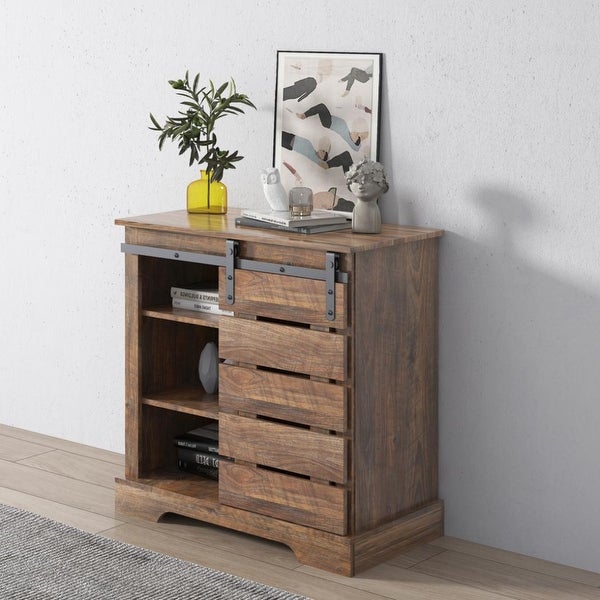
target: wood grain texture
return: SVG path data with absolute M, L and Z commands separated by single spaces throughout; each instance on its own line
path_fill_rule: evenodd
M 345 386 L 317 381 L 274 372 L 221 364 L 219 376 L 219 401 L 220 409 L 227 412 L 242 411 L 335 431 L 344 432 L 348 426 L 346 391 Z
M 346 451 L 347 447 L 347 440 L 340 436 L 322 434 L 277 423 L 222 413 L 220 417 L 219 436 L 221 454 L 233 458 L 338 483 L 343 483 L 347 481 Z
M 377 594 L 384 599 L 405 600 L 507 600 L 507 596 L 490 592 L 474 587 L 419 573 L 413 570 L 395 567 L 388 562 L 373 567 L 351 580 L 350 585 L 368 598 L 368 594 Z M 335 574 L 325 573 L 314 568 L 302 566 L 298 570 L 308 575 L 320 576 L 330 582 L 339 584 L 348 583 L 348 579 Z M 346 600 L 343 596 L 338 600 Z
M 392 556 L 402 549 L 406 548 L 417 542 L 426 542 L 437 538 L 443 535 L 443 503 L 437 500 L 420 509 L 409 513 L 404 516 L 358 535 L 355 538 L 355 567 L 357 571 L 361 571 Z
M 40 469 L 102 486 L 110 489 L 114 489 L 115 472 L 120 468 L 109 462 L 104 462 L 99 460 L 60 450 L 54 450 L 18 461 L 19 463 Z
M 487 591 L 499 593 L 509 597 L 517 597 L 523 600 L 596 600 L 600 597 L 600 590 L 581 584 L 573 582 L 567 582 L 559 578 L 522 569 L 485 559 L 466 555 L 452 551 L 447 551 L 413 567 L 413 570 L 435 576 L 450 579 L 468 585 L 475 586 Z
M 117 512 L 124 517 L 131 515 L 156 521 L 165 513 L 172 512 L 235 529 L 284 543 L 292 549 L 301 563 L 347 576 L 353 576 L 357 571 L 370 565 L 373 555 L 382 560 L 396 553 L 399 549 L 417 541 L 425 523 L 430 525 L 429 535 L 434 535 L 436 516 L 439 512 L 439 505 L 433 505 L 416 513 L 389 523 L 387 531 L 379 529 L 356 536 L 349 535 L 343 536 L 249 511 L 176 493 L 168 489 L 162 489 L 144 482 L 117 480 L 116 491 Z
M 173 467 L 177 466 L 177 458 L 176 449 L 173 443 L 174 437 L 198 427 L 207 421 L 195 415 L 177 411 L 172 411 L 148 405 L 143 405 L 141 415 L 141 427 L 143 434 L 140 445 L 139 466 L 140 477 L 149 476 L 155 470 Z
M 151 227 L 131 227 L 127 226 L 125 240 L 128 244 L 164 248 L 224 256 L 226 249 L 226 244 L 227 236 L 196 235 L 188 228 L 182 228 L 174 229 L 170 231 L 158 229 Z
M 165 513 L 172 512 L 234 529 L 286 544 L 292 549 L 301 562 L 346 575 L 353 574 L 352 558 L 353 552 L 351 539 L 346 536 L 340 536 L 312 528 L 240 509 L 216 502 L 208 502 L 204 499 L 180 494 L 167 489 L 163 489 L 140 482 L 117 480 L 116 489 L 116 502 L 117 514 L 125 516 L 130 515 L 156 521 Z
M 210 342 L 218 343 L 218 330 L 211 327 L 200 327 L 167 320 L 143 318 L 141 327 L 142 394 L 147 395 L 183 387 L 187 389 L 193 386 L 197 386 L 199 398 L 203 393 L 199 380 L 198 369 L 199 357 L 206 344 Z
M 140 258 L 133 255 L 125 255 L 125 461 L 125 471 L 126 477 L 136 478 L 140 476 L 140 461 L 142 437 L 140 412 L 141 408 L 141 393 L 142 361 L 141 338 L 142 277 L 140 271 Z
M 122 521 L 95 513 L 88 510 L 76 508 L 65 502 L 49 500 L 39 496 L 14 490 L 4 487 L 0 487 L 0 503 L 22 509 L 91 533 L 96 533 L 104 531 L 112 527 L 122 524 Z
M 169 235 L 187 235 L 193 232 L 199 233 L 198 239 L 206 238 L 210 240 L 232 238 L 272 246 L 301 246 L 314 249 L 347 252 L 364 251 L 442 236 L 441 230 L 409 226 L 383 225 L 380 235 L 353 234 L 349 231 L 339 231 L 314 235 L 305 235 L 252 228 L 235 227 L 235 218 L 240 215 L 240 209 L 231 208 L 226 215 L 191 215 L 183 210 L 118 219 L 114 223 L 124 226 L 128 229 L 144 232 L 149 235 L 153 232 L 160 232 L 161 239 L 169 239 L 169 247 L 177 247 Z
M 224 319 L 219 330 L 219 354 L 220 358 L 277 369 L 343 381 L 346 376 L 346 338 L 342 335 L 274 323 L 235 319 Z
M 212 419 L 217 420 L 219 415 L 219 403 L 217 394 L 208 394 L 200 387 L 195 386 L 190 388 L 184 387 L 152 394 L 145 394 L 142 400 L 143 404 L 178 412 L 183 412 Z
M 373 528 L 410 510 L 415 510 L 437 498 L 438 437 L 437 424 L 437 240 L 428 240 L 356 255 L 356 279 L 362 283 L 355 287 L 355 335 L 354 339 L 355 389 L 355 440 L 353 457 L 356 482 L 355 513 L 356 533 Z M 378 290 L 375 299 L 371 290 Z
M 385 226 L 379 236 L 357 235 L 350 232 L 305 236 L 235 229 L 231 216 L 191 215 L 178 211 L 166 214 L 121 220 L 129 243 L 224 256 L 226 239 L 237 240 L 239 258 L 323 269 L 326 252 L 337 252 L 340 268 L 348 274 L 348 284 L 336 284 L 336 321 L 324 320 L 324 283 L 236 269 L 236 316 L 212 320 L 169 309 L 170 287 L 207 278 L 224 286 L 223 268 L 148 257 L 126 257 L 127 305 L 127 383 L 126 398 L 127 476 L 117 484 L 117 507 L 154 519 L 166 512 L 175 512 L 284 542 L 292 547 L 301 562 L 349 575 L 414 542 L 442 533 L 444 513 L 437 499 L 437 246 L 438 230 Z M 174 471 L 173 435 L 198 426 L 209 417 L 220 419 L 220 451 L 238 462 L 225 465 L 220 503 L 219 484 Z M 218 405 L 202 410 L 185 393 L 196 386 L 198 354 L 207 341 L 217 341 L 222 361 Z
M 48 447 L 52 449 L 60 449 L 65 451 L 74 453 L 117 465 L 125 465 L 125 458 L 123 454 L 70 441 L 18 428 L 0 424 L 0 434 L 6 438 L 13 440 L 13 444 L 23 441 L 40 446 Z
M 0 459 L 15 461 L 42 454 L 47 453 L 52 451 L 52 447 L 42 445 L 29 442 L 25 440 L 15 439 L 11 437 L 0 435 Z
M 449 536 L 444 536 L 433 541 L 428 547 L 438 551 L 450 550 L 462 554 L 501 563 L 510 567 L 515 567 L 529 571 L 600 588 L 600 573 L 596 573 L 509 551 L 480 544 Z
M 325 485 L 279 473 L 222 461 L 219 472 L 219 501 L 225 504 L 271 516 L 295 523 L 342 535 L 347 534 L 347 489 Z
M 178 412 L 184 412 L 189 414 L 216 420 L 219 418 L 219 398 L 217 394 L 207 394 L 201 386 L 194 386 L 189 388 L 185 387 L 178 388 L 175 390 L 169 390 L 152 394 L 145 394 L 141 401 L 144 404 Z
M 54 473 L 31 466 L 0 460 L 0 486 L 55 502 L 66 504 L 79 509 L 88 511 L 111 518 L 115 517 L 114 500 L 114 493 L 112 489 Z
M 133 545 L 145 547 L 157 552 L 164 553 L 217 570 L 262 583 L 316 600 L 382 600 L 381 596 L 358 589 L 353 589 L 344 584 L 309 575 L 293 569 L 288 563 L 297 563 L 291 554 L 290 560 L 281 566 L 281 558 L 284 552 L 290 552 L 287 548 L 264 540 L 258 548 L 258 538 L 220 529 L 219 534 L 205 538 L 208 528 L 204 527 L 199 535 L 186 539 L 173 537 L 166 528 L 159 530 L 155 528 L 149 529 L 146 523 L 142 526 L 127 523 L 112 529 L 105 534 L 110 537 Z M 210 543 L 215 538 L 222 543 L 229 542 L 225 548 Z M 279 562 L 270 559 L 274 554 L 279 558 Z
M 274 274 L 240 270 L 235 272 L 235 303 L 231 305 L 221 304 L 222 308 L 244 313 L 309 324 L 318 324 L 333 328 L 345 328 L 347 324 L 346 311 L 346 298 L 347 284 L 335 283 L 335 320 L 327 320 L 326 309 L 327 294 L 325 281 Z M 221 290 L 226 288 L 225 274 L 222 270 L 220 282 Z
M 191 310 L 175 308 L 168 306 L 159 306 L 148 309 L 144 309 L 142 313 L 145 316 L 158 319 L 162 319 L 203 326 L 208 327 L 218 328 L 221 318 L 228 318 L 223 315 L 208 313 L 204 313 Z
M 210 517 L 200 520 L 166 514 L 159 523 L 121 514 L 119 519 L 102 515 L 105 510 L 113 511 L 113 496 L 97 486 L 78 480 L 83 471 L 76 469 L 69 478 L 40 468 L 16 463 L 10 460 L 0 460 L 0 502 L 36 513 L 83 530 L 93 532 L 271 585 L 318 600 L 504 600 L 531 600 L 532 594 L 543 595 L 551 584 L 548 598 L 580 598 L 583 590 L 594 597 L 600 587 L 600 574 L 450 537 L 441 537 L 430 543 L 413 545 L 351 579 L 343 575 L 325 571 L 326 564 L 302 565 L 285 545 L 260 538 L 260 523 L 254 523 L 256 534 L 250 535 L 230 529 L 238 523 L 238 514 L 245 520 L 247 511 L 232 512 L 226 517 L 232 521 L 228 528 L 209 524 Z M 0 424 L 0 433 L 11 440 L 15 448 L 43 447 L 50 453 L 61 451 L 101 463 L 114 465 L 114 476 L 122 476 L 123 455 Z M 309 542 L 300 549 L 316 564 L 321 557 L 332 560 L 340 549 L 334 538 L 352 540 L 353 536 L 334 536 L 325 532 L 319 532 L 325 537 L 312 548 Z M 218 502 L 216 481 L 212 484 L 212 495 L 199 501 L 210 515 L 223 519 L 220 525 L 226 525 L 223 505 Z M 269 535 L 285 538 L 296 536 L 310 541 L 314 528 L 273 531 Z M 463 560 L 450 559 L 430 564 L 436 571 L 435 575 L 424 572 L 430 559 L 444 556 L 447 551 L 462 555 Z M 264 517 L 266 523 L 276 530 L 280 521 Z M 282 527 L 294 526 L 281 520 Z M 354 552 L 351 542 L 348 547 L 350 554 Z M 198 486 L 197 490 L 204 491 L 207 486 Z M 506 566 L 499 574 L 498 565 Z M 104 502 L 97 503 L 104 493 Z M 537 579 L 536 574 L 549 577 Z M 165 506 L 174 506 L 166 500 Z

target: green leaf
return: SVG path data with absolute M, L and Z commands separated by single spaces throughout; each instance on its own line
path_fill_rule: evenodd
M 152 122 L 157 130 L 162 130 L 162 129 L 161 125 L 160 125 L 152 114 L 151 112 L 150 114 L 150 118 Z
M 189 150 L 189 164 L 197 163 L 206 164 L 206 168 L 211 174 L 211 180 L 220 181 L 225 169 L 235 168 L 234 163 L 243 159 L 236 149 L 231 153 L 218 147 L 215 129 L 217 120 L 227 115 L 243 114 L 242 106 L 248 106 L 257 109 L 245 94 L 238 93 L 233 78 L 216 88 L 213 80 L 199 89 L 199 74 L 195 75 L 190 86 L 189 71 L 186 71 L 184 79 L 168 80 L 176 95 L 181 98 L 180 109 L 175 116 L 166 117 L 165 125 L 161 125 L 151 112 L 150 117 L 152 125 L 149 129 L 160 132 L 158 139 L 160 151 L 166 139 L 176 142 L 180 156 Z
M 227 88 L 229 84 L 228 82 L 224 82 L 219 88 L 216 93 L 217 96 L 221 96 L 222 94 Z

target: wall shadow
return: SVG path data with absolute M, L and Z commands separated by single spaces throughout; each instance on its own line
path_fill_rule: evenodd
M 526 247 L 531 256 L 536 251 L 526 244 L 529 229 L 538 224 L 527 197 L 493 186 L 476 188 L 471 199 L 486 222 L 477 242 L 448 232 L 442 240 L 440 275 L 440 494 L 446 501 L 448 533 L 528 554 L 600 571 L 600 559 L 591 542 L 600 538 L 600 472 L 597 458 L 600 454 L 600 298 L 594 293 L 557 278 L 522 255 L 518 248 Z M 569 543 L 565 541 L 564 531 L 569 531 Z
M 418 199 L 415 194 L 395 181 L 395 174 L 392 168 L 396 163 L 393 150 L 389 106 L 389 98 L 394 97 L 389 93 L 386 63 L 386 57 L 384 54 L 382 69 L 382 85 L 380 97 L 379 156 L 379 161 L 383 164 L 390 190 L 380 198 L 379 202 L 383 223 L 416 224 L 414 207 Z

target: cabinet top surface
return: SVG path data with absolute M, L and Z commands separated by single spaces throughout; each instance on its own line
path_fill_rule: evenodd
M 291 233 L 272 230 L 236 226 L 235 219 L 241 214 L 241 209 L 229 208 L 226 215 L 198 214 L 190 214 L 185 210 L 174 211 L 116 219 L 115 223 L 126 227 L 218 238 L 228 238 L 274 245 L 297 246 L 332 250 L 349 253 L 408 243 L 443 236 L 442 230 L 408 226 L 383 224 L 380 234 L 360 234 L 351 232 L 351 230 L 312 234 Z

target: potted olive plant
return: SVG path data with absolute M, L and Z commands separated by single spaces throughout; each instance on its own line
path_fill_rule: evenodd
M 239 114 L 244 112 L 240 105 L 256 108 L 246 95 L 237 92 L 233 79 L 216 88 L 211 80 L 207 86 L 199 88 L 199 75 L 195 76 L 191 85 L 187 71 L 184 79 L 170 80 L 169 83 L 179 96 L 185 98 L 181 102 L 182 108 L 175 117 L 168 117 L 162 127 L 151 113 L 152 130 L 161 132 L 158 138 L 161 150 L 166 139 L 177 141 L 180 155 L 189 152 L 189 165 L 196 163 L 201 165 L 201 179 L 191 182 L 187 190 L 187 210 L 192 213 L 227 213 L 227 189 L 221 181 L 225 170 L 235 168 L 235 163 L 244 158 L 237 151 L 231 152 L 219 148 L 215 131 L 215 124 L 218 119 L 231 114 Z

